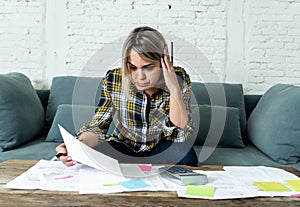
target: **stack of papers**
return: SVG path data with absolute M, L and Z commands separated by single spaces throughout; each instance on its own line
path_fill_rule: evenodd
M 167 188 L 173 187 L 177 189 L 178 196 L 182 197 L 214 199 L 231 199 L 236 198 L 259 197 L 264 196 L 268 197 L 279 196 L 291 196 L 300 192 L 300 179 L 295 175 L 280 169 L 269 167 L 260 166 L 256 167 L 248 167 L 230 166 L 224 167 L 224 171 L 195 171 L 207 175 L 208 179 L 208 184 L 200 187 L 201 186 L 175 186 L 171 183 L 167 183 Z
M 170 180 L 162 178 L 157 172 L 160 166 L 153 166 L 150 173 L 146 170 L 143 177 L 137 178 L 130 178 L 113 174 L 104 170 L 93 168 L 83 164 L 78 164 L 68 168 L 58 161 L 52 161 L 40 160 L 38 163 L 24 173 L 5 185 L 6 188 L 19 189 L 37 189 L 57 191 L 75 191 L 81 194 L 101 194 L 140 191 L 176 191 L 179 197 L 213 199 L 228 199 L 267 196 L 289 196 L 298 195 L 300 191 L 300 179 L 296 176 L 283 170 L 269 167 L 224 167 L 224 171 L 195 171 L 209 176 L 207 185 L 193 185 L 183 186 L 172 183 Z M 150 167 L 146 166 L 140 165 L 141 169 Z
M 93 194 L 97 193 L 101 194 L 137 191 L 176 191 L 179 197 L 213 199 L 228 199 L 267 196 L 284 196 L 299 197 L 300 187 L 300 179 L 295 175 L 280 169 L 262 166 L 254 167 L 240 167 L 232 166 L 224 167 L 224 171 L 204 171 L 196 170 L 195 172 L 208 175 L 208 183 L 205 185 L 195 185 L 181 186 L 161 177 L 158 168 L 163 166 L 158 166 L 131 164 L 119 164 L 118 161 L 92 149 L 77 140 L 60 126 L 61 132 L 70 155 L 73 159 L 82 163 L 71 167 L 67 167 L 59 161 L 51 161 L 41 160 L 35 165 L 24 173 L 5 185 L 6 188 L 19 189 L 37 189 L 59 191 L 75 191 L 84 194 Z
M 59 124 L 58 126 L 61 134 L 63 138 L 65 144 L 68 150 L 68 155 L 72 157 L 72 159 L 96 169 L 102 170 L 118 175 L 118 176 L 137 177 L 143 176 L 141 169 L 136 165 L 120 165 L 117 160 L 110 157 L 93 149 L 76 139 L 61 126 Z
M 142 178 L 128 178 L 123 176 L 119 176 L 106 171 L 90 167 L 86 165 L 80 164 L 71 167 L 67 167 L 58 161 L 54 161 L 40 160 L 40 161 L 24 173 L 5 185 L 6 188 L 19 189 L 37 189 L 59 191 L 76 191 L 82 194 L 95 193 L 103 193 L 101 194 L 110 193 L 138 191 L 148 191 L 167 190 L 163 182 L 157 173 L 147 175 L 147 171 Z M 156 171 L 156 167 L 152 169 Z

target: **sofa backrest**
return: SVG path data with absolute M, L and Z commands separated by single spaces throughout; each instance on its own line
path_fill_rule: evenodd
M 249 94 L 245 94 L 244 97 L 245 106 L 246 116 L 247 121 L 249 117 L 252 112 L 256 106 L 258 102 L 262 96 L 262 95 Z
M 192 93 L 194 97 L 194 103 L 197 103 L 199 105 L 219 105 L 211 101 L 211 94 L 217 94 L 221 92 L 216 92 L 216 90 L 223 90 L 226 105 L 225 106 L 238 108 L 240 111 L 240 115 L 241 119 L 240 121 L 241 131 L 244 138 L 246 138 L 245 134 L 246 126 L 246 121 L 255 107 L 261 96 L 262 95 L 244 95 L 241 84 L 217 83 L 206 83 L 192 82 Z M 44 109 L 46 115 L 47 113 L 47 107 L 49 104 L 50 90 L 36 90 L 37 94 L 40 99 Z M 64 78 L 57 78 L 65 83 L 67 83 L 63 80 L 68 79 L 72 79 L 75 77 L 62 77 Z M 45 131 L 48 131 L 52 123 L 47 123 Z M 71 100 L 70 103 L 61 103 L 64 104 L 72 104 Z M 67 86 L 63 88 L 68 88 Z
M 48 101 L 50 93 L 50 90 L 48 89 L 44 90 L 38 89 L 36 91 L 39 98 L 41 102 L 44 109 L 45 114 L 46 113 Z
M 251 113 L 256 106 L 258 102 L 262 96 L 263 95 L 248 94 L 244 94 L 244 99 L 246 115 L 246 117 L 247 121 Z M 50 91 L 49 89 L 43 89 L 45 90 L 38 89 L 36 90 L 38 97 L 39 97 L 44 109 L 44 110 L 46 114 L 47 107 Z

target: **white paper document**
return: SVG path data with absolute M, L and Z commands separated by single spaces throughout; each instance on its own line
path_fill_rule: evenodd
M 216 199 L 226 199 L 241 198 L 258 197 L 265 196 L 269 197 L 278 196 L 289 196 L 293 194 L 297 194 L 297 192 L 290 187 L 285 180 L 300 180 L 300 178 L 293 174 L 278 168 L 266 167 L 262 166 L 256 167 L 241 167 L 229 166 L 224 168 L 225 171 L 195 171 L 204 174 L 206 174 L 208 178 L 208 182 L 205 186 L 209 186 L 214 188 L 214 196 L 212 197 L 198 196 L 187 194 L 187 186 L 177 186 L 171 183 L 167 183 L 167 188 L 175 188 L 179 197 L 195 198 Z M 263 191 L 253 184 L 255 182 L 274 182 L 279 183 L 285 186 L 291 190 L 288 191 Z
M 40 160 L 39 162 L 22 174 L 3 186 L 4 188 L 19 189 L 27 189 L 31 190 L 36 189 L 58 191 L 74 191 L 82 194 L 95 193 L 107 194 L 108 193 L 117 193 L 135 191 L 162 191 L 167 190 L 158 173 L 151 173 L 149 174 L 145 173 L 143 177 L 137 178 L 128 178 L 107 172 L 107 171 L 94 168 L 81 164 L 77 164 L 71 167 L 66 167 L 62 162 L 56 161 L 52 161 Z
M 61 162 L 54 161 L 40 160 L 39 162 L 22 174 L 10 182 L 3 186 L 3 187 L 15 189 L 38 189 L 45 190 L 66 191 L 78 191 L 79 173 L 80 165 L 76 165 L 71 167 L 67 167 Z
M 104 154 L 93 149 L 76 139 L 61 126 L 59 124 L 58 126 L 61 134 L 66 145 L 68 151 L 68 155 L 72 157 L 72 159 L 77 161 L 81 163 L 97 169 L 106 171 L 115 174 L 119 176 L 132 177 L 140 177 L 144 175 L 142 171 L 137 164 L 129 164 L 131 165 L 123 164 L 120 165 L 118 161 Z
M 61 134 L 64 142 L 68 151 L 68 155 L 72 157 L 72 159 L 77 161 L 83 164 L 93 167 L 97 169 L 103 170 L 120 175 L 122 175 L 122 174 L 118 161 L 95 150 L 89 147 L 83 143 L 78 140 L 64 129 L 62 126 L 58 125 Z
M 36 189 L 62 191 L 75 191 L 84 194 L 90 194 L 99 193 L 103 194 L 136 191 L 176 191 L 179 197 L 211 199 L 230 199 L 266 196 L 270 197 L 277 196 L 290 196 L 294 194 L 299 194 L 300 188 L 300 178 L 293 174 L 278 168 L 259 166 L 252 167 L 244 166 L 231 166 L 223 167 L 224 171 L 205 171 L 195 170 L 195 172 L 207 175 L 208 181 L 207 185 L 195 185 L 183 186 L 175 184 L 159 175 L 159 166 L 117 163 L 118 161 L 97 151 L 94 150 L 76 139 L 59 125 L 59 127 L 70 156 L 80 163 L 68 168 L 61 161 L 51 161 L 41 160 L 28 170 L 2 187 L 17 189 Z
M 162 180 L 159 175 L 160 174 L 155 173 L 151 174 L 138 178 L 128 178 L 120 176 L 86 166 L 82 166 L 80 170 L 80 174 L 79 191 L 80 194 L 92 194 L 96 193 L 100 194 L 115 193 L 121 192 L 142 191 L 163 191 L 167 190 Z
M 293 174 L 280 169 L 268 167 L 224 167 L 224 171 L 204 171 L 196 170 L 195 172 L 206 174 L 208 178 L 208 184 L 199 186 L 183 186 L 175 184 L 157 174 L 158 169 L 154 166 L 152 172 L 139 178 L 128 178 L 110 173 L 105 170 L 98 169 L 81 164 L 78 164 L 71 167 L 67 167 L 58 161 L 50 161 L 42 160 L 19 176 L 3 186 L 7 188 L 18 189 L 36 189 L 62 191 L 75 191 L 82 194 L 93 194 L 97 193 L 101 194 L 139 191 L 176 191 L 179 197 L 211 199 L 230 199 L 265 196 L 269 197 L 278 196 L 289 196 L 295 194 L 299 194 L 292 187 L 288 185 L 287 180 L 300 181 L 299 177 Z M 252 182 L 277 182 L 288 188 L 288 191 L 264 191 L 255 186 Z M 207 193 L 210 189 L 214 192 Z M 201 188 L 204 194 L 201 194 Z

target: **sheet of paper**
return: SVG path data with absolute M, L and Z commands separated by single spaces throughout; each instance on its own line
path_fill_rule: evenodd
M 143 171 L 139 166 L 138 164 L 129 164 L 121 163 L 120 166 L 122 174 L 122 176 L 127 177 L 136 178 L 145 177 L 145 173 Z
M 102 170 L 104 170 L 121 175 L 121 169 L 120 169 L 118 161 L 95 150 L 89 147 L 78 140 L 76 139 L 61 126 L 59 124 L 58 126 L 61 134 L 68 150 L 68 154 L 75 160 L 82 163 L 95 168 Z
M 164 185 L 158 174 L 147 174 L 139 178 L 128 178 L 111 173 L 105 170 L 101 170 L 82 164 L 78 164 L 71 167 L 66 167 L 62 162 L 54 161 L 40 160 L 39 162 L 22 174 L 4 186 L 5 188 L 20 189 L 35 189 L 59 191 L 74 191 L 82 193 L 118 193 L 126 191 L 150 191 L 167 190 Z M 158 169 L 154 168 L 154 172 Z
M 281 169 L 263 166 L 255 166 L 251 167 L 241 166 L 238 167 L 232 166 L 230 167 L 224 167 L 225 171 L 225 172 L 229 173 L 236 178 L 236 180 L 240 183 L 245 183 L 241 186 L 245 189 L 247 188 L 249 192 L 255 192 L 257 196 L 289 196 L 291 195 L 291 191 L 280 191 L 276 192 L 276 191 L 269 192 L 262 190 L 252 183 L 257 182 L 277 182 L 283 185 L 288 188 L 289 188 L 288 183 L 287 185 L 286 180 L 291 180 L 300 179 L 295 175 L 293 174 Z
M 72 167 L 67 167 L 60 162 L 54 161 L 40 160 L 39 162 L 22 174 L 10 182 L 3 186 L 7 188 L 18 189 L 37 189 L 46 190 L 67 191 L 78 191 L 79 171 L 81 165 L 77 165 Z
M 154 175 L 146 176 L 139 178 L 128 178 L 109 173 L 106 171 L 93 168 L 86 166 L 82 166 L 80 170 L 80 176 L 79 193 L 82 194 L 99 194 L 116 193 L 134 191 L 151 191 L 166 190 L 166 189 L 158 174 Z
M 243 177 L 240 175 L 244 175 L 247 179 L 251 179 L 251 181 L 259 181 L 256 179 L 262 179 L 266 181 L 282 180 L 282 178 L 291 179 L 299 179 L 297 176 L 282 169 L 270 167 L 262 166 L 227 166 L 223 169 L 228 173 L 229 173 L 234 176 L 238 176 L 239 178 Z
M 234 177 L 224 171 L 203 171 L 195 170 L 195 172 L 198 172 L 202 174 L 206 174 L 208 178 L 208 183 L 205 185 L 199 185 L 201 186 L 209 188 L 214 187 L 214 196 L 212 197 L 209 196 L 199 195 L 187 193 L 187 186 L 175 185 L 177 184 L 172 183 L 168 180 L 163 180 L 165 183 L 168 189 L 173 189 L 178 192 L 177 193 L 179 197 L 192 198 L 216 199 L 229 199 L 242 198 L 253 197 L 257 196 L 256 192 L 250 191 L 246 188 L 244 188 L 243 184 L 239 183 Z
M 25 172 L 4 186 L 5 188 L 22 189 L 35 189 L 65 191 L 76 191 L 80 193 L 117 193 L 131 191 L 177 191 L 178 197 L 213 199 L 227 199 L 242 198 L 264 196 L 295 196 L 299 197 L 298 189 L 300 180 L 297 176 L 280 169 L 267 167 L 224 167 L 225 171 L 195 171 L 208 175 L 208 184 L 199 186 L 183 186 L 177 185 L 168 180 L 161 178 L 158 173 L 158 166 L 152 166 L 152 174 L 145 174 L 144 177 L 136 178 L 128 178 L 111 173 L 104 169 L 98 169 L 82 164 L 78 164 L 71 167 L 67 167 L 60 162 L 56 161 L 51 161 L 41 160 L 36 164 Z M 254 185 L 254 183 L 264 184 L 263 188 Z M 275 187 L 279 185 L 281 189 L 275 189 L 272 183 L 276 183 Z M 286 187 L 291 191 L 280 191 Z M 268 191 L 271 187 L 273 191 Z
M 109 172 L 120 176 L 133 177 L 139 177 L 143 175 L 143 171 L 139 168 L 137 164 L 133 164 L 129 166 L 123 164 L 120 166 L 118 161 L 104 154 L 93 149 L 76 139 L 61 126 L 59 124 L 58 126 L 64 141 L 68 150 L 68 154 L 75 160 L 81 163 L 92 167 L 101 170 L 105 170 Z
M 290 191 L 274 191 L 270 192 L 262 190 L 260 188 L 253 184 L 253 182 L 277 182 L 286 187 L 291 189 L 286 180 L 300 180 L 297 176 L 293 174 L 277 168 L 265 167 L 262 166 L 258 167 L 240 167 L 231 166 L 227 167 L 223 167 L 225 171 L 195 171 L 204 174 L 208 175 L 208 182 L 205 186 L 214 186 L 214 197 L 206 197 L 202 195 L 196 195 L 190 192 L 196 189 L 188 189 L 187 191 L 187 186 L 183 186 L 177 185 L 163 178 L 163 180 L 168 189 L 172 189 L 176 190 L 179 197 L 195 198 L 216 199 L 226 199 L 243 198 L 265 196 L 289 196 L 298 193 L 294 190 Z

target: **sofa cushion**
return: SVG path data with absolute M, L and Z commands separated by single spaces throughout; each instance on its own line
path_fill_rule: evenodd
M 63 142 L 63 140 L 59 130 L 58 125 L 59 124 L 63 127 L 70 133 L 76 136 L 76 132 L 82 127 L 84 123 L 88 123 L 92 118 L 95 112 L 95 107 L 93 106 L 75 105 L 66 104 L 62 104 L 60 105 L 59 105 L 56 113 L 51 127 L 45 141 L 52 142 Z
M 300 161 L 300 112 L 299 108 L 300 104 L 300 87 L 283 84 L 277 84 L 269 89 L 262 97 L 248 119 L 248 135 L 250 140 L 254 145 L 271 158 L 276 161 L 283 164 L 292 164 Z
M 47 126 L 51 126 L 51 124 L 54 118 L 57 108 L 61 104 L 85 105 L 92 106 L 96 106 L 99 101 L 101 85 L 101 78 L 97 77 L 87 77 L 65 76 L 60 76 L 58 77 L 54 77 L 52 81 L 49 98 L 47 107 L 46 116 L 46 122 Z
M 196 129 L 195 131 L 197 134 L 195 142 L 195 145 L 204 145 L 209 146 L 213 146 L 224 147 L 244 147 L 243 139 L 242 139 L 240 127 L 240 117 L 238 108 L 230 107 L 213 106 L 205 105 L 199 105 L 198 113 L 197 110 L 193 110 L 192 118 L 196 124 L 198 131 Z
M 35 90 L 32 85 L 30 80 L 24 74 L 18 73 L 10 73 L 6 74 L 0 75 L 0 140 L 0 146 L 2 150 L 6 150 L 14 148 L 28 141 L 37 137 L 42 132 L 44 124 L 44 112 L 43 107 L 37 95 Z
M 244 99 L 244 95 L 243 91 L 242 84 L 219 83 L 208 83 L 192 82 L 192 102 L 195 101 L 200 105 L 208 105 L 228 107 L 234 107 L 239 109 L 239 116 L 240 128 L 242 136 L 245 141 L 246 137 L 246 116 Z
M 56 153 L 55 148 L 56 148 L 58 144 L 54 142 L 45 142 L 45 137 L 43 136 L 39 136 L 39 137 L 28 142 L 18 147 L 17 149 L 0 152 L 0 162 L 13 159 L 22 160 L 38 160 L 43 159 L 48 160 L 52 159 L 55 155 Z
M 292 167 L 300 171 L 300 163 L 284 165 L 277 162 L 273 160 L 268 156 L 258 149 L 257 147 L 250 143 L 247 143 L 244 148 L 215 148 L 212 154 L 208 158 L 205 153 L 201 154 L 199 152 L 205 152 L 204 147 L 200 146 L 194 146 L 195 151 L 198 155 L 199 162 L 199 166 L 204 165 L 208 165 L 235 166 L 239 165 L 240 166 L 268 166 L 275 167 L 273 166 L 288 167 Z
M 66 104 L 62 104 L 60 105 L 59 105 L 56 113 L 51 127 L 45 141 L 50 142 L 63 142 L 63 140 L 59 130 L 58 125 L 59 124 L 63 127 L 70 133 L 75 136 L 78 131 L 85 123 L 89 123 L 95 113 L 95 106 L 75 105 Z M 115 126 L 114 122 L 112 122 L 108 131 L 107 134 L 111 134 L 114 130 Z

